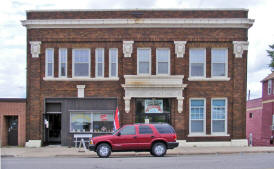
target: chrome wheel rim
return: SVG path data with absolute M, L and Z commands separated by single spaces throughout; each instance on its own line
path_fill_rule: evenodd
M 162 145 L 157 145 L 155 148 L 155 149 L 154 153 L 159 156 L 163 155 L 165 150 L 164 146 Z
M 109 152 L 109 148 L 106 146 L 102 146 L 102 148 L 101 146 L 99 151 L 101 156 L 107 156 Z

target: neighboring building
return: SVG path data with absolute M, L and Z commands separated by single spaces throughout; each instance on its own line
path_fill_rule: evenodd
M 246 131 L 247 139 L 251 139 L 249 138 L 252 137 L 252 144 L 256 146 L 263 146 L 274 145 L 273 141 L 274 135 L 274 85 L 273 87 L 274 81 L 274 72 L 272 72 L 272 73 L 262 80 L 262 98 L 255 99 L 247 101 L 246 119 Z
M 178 139 L 189 142 L 210 141 L 223 141 L 246 144 L 245 125 L 248 31 L 253 24 L 254 20 L 248 19 L 248 10 L 242 9 L 168 10 L 148 10 L 70 10 L 46 11 L 40 10 L 27 12 L 27 19 L 21 22 L 27 29 L 27 140 L 41 140 L 45 143 L 60 143 L 64 145 L 72 145 L 73 137 L 78 133 L 91 133 L 95 135 L 109 133 L 113 130 L 113 113 L 119 108 L 121 124 L 152 122 L 165 122 L 173 125 L 177 133 Z
M 26 99 L 16 98 L 0 98 L 0 139 L 2 142 L 2 146 L 15 146 L 19 145 L 20 146 L 24 146 L 26 141 Z

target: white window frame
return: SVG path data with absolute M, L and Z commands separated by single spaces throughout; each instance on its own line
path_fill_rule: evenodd
M 228 49 L 226 48 L 212 48 L 211 51 L 211 77 L 218 77 L 216 78 L 220 77 L 221 78 L 228 77 Z M 225 50 L 226 54 L 225 63 L 225 76 L 213 76 L 213 56 L 212 58 L 213 54 L 213 50 Z
M 90 49 L 88 48 L 73 48 L 72 51 L 72 78 L 89 78 L 90 76 L 91 61 L 90 57 L 91 55 L 90 53 Z M 87 50 L 89 51 L 88 54 L 89 52 L 88 61 L 89 67 L 88 76 L 75 76 L 74 63 L 75 65 L 74 60 L 75 55 L 74 52 L 76 50 Z
M 228 99 L 224 97 L 225 98 L 211 98 L 211 134 L 214 135 L 226 136 L 227 134 L 227 130 L 228 112 L 227 114 L 228 110 Z M 225 131 L 223 132 L 213 132 L 213 100 L 225 100 Z
M 104 48 L 96 48 L 95 51 L 95 77 L 98 78 L 104 78 L 104 63 L 105 57 L 104 59 L 105 55 L 104 52 Z M 97 53 L 98 50 L 102 50 L 102 55 L 103 53 L 102 60 L 102 76 L 98 76 L 98 57 L 99 57 Z
M 151 75 L 151 48 L 137 48 L 137 71 L 137 75 Z M 138 51 L 141 49 L 149 49 L 150 53 L 150 55 L 149 58 L 150 56 L 149 61 L 149 73 L 139 73 L 139 52 Z
M 206 75 L 206 48 L 191 48 L 189 50 L 189 77 L 197 78 L 202 77 L 204 77 L 205 79 Z M 202 76 L 191 76 L 191 58 L 190 60 L 191 57 L 190 52 L 191 54 L 191 50 L 201 50 L 202 49 L 204 52 L 204 63 L 203 61 L 204 65 L 204 75 Z
M 268 84 L 267 91 L 268 95 L 271 95 L 272 83 L 272 79 L 270 79 L 268 80 Z
M 64 78 L 68 77 L 67 76 L 67 68 L 68 66 L 67 67 L 68 63 L 67 60 L 68 62 L 67 55 L 67 48 L 59 48 L 59 77 Z M 61 73 L 61 63 L 62 65 L 61 60 L 61 50 L 65 50 L 66 56 L 65 54 L 66 58 L 66 63 L 65 72 L 65 76 L 62 76 Z
M 170 75 L 170 48 L 156 48 L 156 75 Z M 163 73 L 159 74 L 158 71 L 158 51 L 161 50 L 168 50 L 168 73 L 166 74 L 161 74 Z
M 119 58 L 118 53 L 118 48 L 110 48 L 109 51 L 109 77 L 118 77 L 118 56 Z M 115 76 L 111 76 L 111 69 L 112 71 L 111 67 L 112 63 L 111 62 L 111 50 L 116 50 L 116 75 Z
M 189 101 L 189 136 L 205 136 L 206 134 L 206 98 L 190 98 Z M 204 102 L 204 112 L 203 127 L 203 132 L 191 132 L 191 119 L 192 121 L 191 116 L 191 101 L 194 100 L 203 100 Z
M 46 48 L 45 53 L 45 77 L 50 77 L 54 77 L 54 48 Z M 53 51 L 52 66 L 52 75 L 50 76 L 48 74 L 48 55 L 47 54 L 48 52 L 46 51 L 51 50 Z

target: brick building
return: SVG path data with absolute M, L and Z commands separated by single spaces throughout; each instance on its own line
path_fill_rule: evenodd
M 253 24 L 254 20 L 248 18 L 248 10 L 243 9 L 159 10 L 143 10 L 97 10 L 27 11 L 27 19 L 21 22 L 27 29 L 27 125 L 27 140 L 41 140 L 45 142 L 56 142 L 68 146 L 76 133 L 83 133 L 102 134 L 111 132 L 113 127 L 113 113 L 118 106 L 121 124 L 151 122 L 166 122 L 173 125 L 177 133 L 178 138 L 185 142 L 212 141 L 246 143 L 245 136 L 246 81 L 247 61 L 248 30 Z
M 26 137 L 26 99 L 16 98 L 0 98 L 0 139 L 2 143 L 2 146 L 8 146 L 6 145 L 15 146 L 23 146 L 25 145 Z
M 273 141 L 274 139 L 274 85 L 273 87 L 274 81 L 273 83 L 274 77 L 274 72 L 272 72 L 272 73 L 262 80 L 262 98 L 259 98 L 247 101 L 246 120 L 246 133 L 247 139 L 251 139 L 250 136 L 251 134 L 253 145 L 258 146 L 265 146 L 274 145 Z

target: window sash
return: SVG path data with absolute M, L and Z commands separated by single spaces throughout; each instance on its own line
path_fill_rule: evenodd
M 73 62 L 73 77 L 90 77 L 90 49 L 74 49 L 72 50 Z
M 151 74 L 151 49 L 149 48 L 138 48 L 137 51 L 137 57 L 138 63 L 137 67 L 138 71 L 137 70 L 138 74 Z
M 47 48 L 46 50 L 46 54 L 45 61 L 46 59 L 45 68 L 46 68 L 45 71 L 45 76 L 48 77 L 53 77 L 54 75 L 54 49 L 52 48 Z
M 168 49 L 156 49 L 156 59 L 157 65 L 156 70 L 157 68 L 157 74 L 170 74 L 170 50 Z
M 118 49 L 116 48 L 112 48 L 110 49 L 109 50 L 109 77 L 117 77 L 118 75 Z
M 67 49 L 65 48 L 60 48 L 59 51 L 59 77 L 67 77 Z
M 189 76 L 192 77 L 205 77 L 206 71 L 206 49 L 202 48 L 192 48 L 194 49 L 190 49 L 189 54 L 189 63 L 190 61 L 189 68 L 190 71 Z
M 268 81 L 268 95 L 272 94 L 271 93 L 272 81 L 271 79 L 269 80 Z
M 189 127 L 190 129 L 189 133 L 192 134 L 205 134 L 205 115 L 206 111 L 205 106 L 205 99 L 190 99 L 190 115 L 189 120 L 190 118 L 190 123 Z
M 228 50 L 225 48 L 214 48 L 212 49 L 211 50 L 211 72 L 212 76 L 219 77 L 217 76 L 225 77 L 227 76 L 228 66 Z
M 213 134 L 216 133 L 222 133 L 227 134 L 227 101 L 224 97 L 224 99 L 218 99 L 214 98 L 216 99 L 212 99 L 211 104 L 211 131 Z
M 96 59 L 96 77 L 104 77 L 104 49 L 102 48 L 96 48 L 96 53 L 95 51 Z

